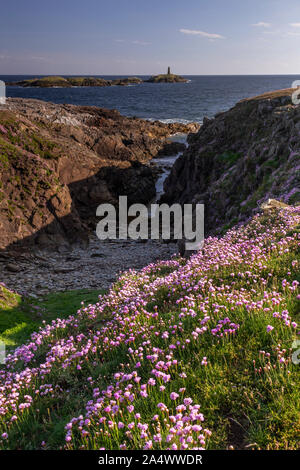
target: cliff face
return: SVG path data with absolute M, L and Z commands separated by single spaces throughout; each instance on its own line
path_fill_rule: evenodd
M 103 202 L 116 202 L 119 195 L 128 195 L 129 202 L 148 202 L 155 194 L 155 178 L 147 163 L 166 143 L 166 137 L 176 132 L 188 132 L 197 128 L 178 124 L 165 125 L 159 122 L 152 123 L 144 120 L 123 117 L 116 111 L 111 111 L 98 108 L 67 105 L 57 105 L 36 100 L 8 99 L 6 106 L 0 107 L 0 247 L 3 248 L 17 241 L 33 243 L 46 247 L 87 238 L 88 227 L 95 229 L 95 219 L 96 207 Z
M 163 201 L 184 203 L 195 202 L 204 203 L 206 215 L 206 231 L 215 233 L 222 227 L 232 225 L 249 217 L 257 208 L 260 203 L 269 198 L 274 198 L 293 205 L 300 200 L 300 136 L 300 108 L 292 104 L 291 97 L 292 90 L 283 90 L 240 102 L 235 107 L 226 112 L 218 114 L 213 120 L 205 119 L 200 131 L 189 138 L 189 147 L 177 161 L 165 183 Z

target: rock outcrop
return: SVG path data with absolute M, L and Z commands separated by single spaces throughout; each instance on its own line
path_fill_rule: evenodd
M 125 86 L 130 85 L 137 85 L 143 83 L 143 81 L 141 78 L 135 77 L 128 77 L 126 78 L 116 79 L 111 81 L 111 85 Z
M 246 219 L 254 213 L 262 202 L 271 198 L 290 204 L 300 201 L 300 107 L 292 104 L 291 95 L 294 90 L 282 90 L 239 102 L 236 106 L 224 113 L 220 113 L 213 119 L 204 119 L 203 125 L 197 133 L 189 137 L 189 147 L 176 162 L 164 185 L 165 193 L 162 201 L 186 203 L 196 202 L 205 204 L 205 220 L 207 233 L 215 233 Z
M 4 248 L 15 242 L 34 243 L 44 247 L 55 246 L 86 239 L 88 235 L 88 228 L 95 229 L 95 212 L 98 205 L 105 202 L 115 203 L 119 195 L 127 195 L 130 203 L 137 202 L 148 202 L 155 194 L 155 176 L 148 163 L 166 144 L 166 138 L 177 132 L 188 132 L 196 129 L 195 125 L 167 124 L 123 117 L 116 111 L 84 106 L 58 105 L 41 101 L 14 98 L 8 99 L 6 105 L 0 107 L 0 248 Z
M 145 82 L 154 83 L 179 83 L 179 82 L 183 83 L 187 83 L 189 81 L 188 80 L 178 75 L 177 75 L 169 73 L 167 74 L 162 74 L 150 77 L 147 81 L 146 79 Z

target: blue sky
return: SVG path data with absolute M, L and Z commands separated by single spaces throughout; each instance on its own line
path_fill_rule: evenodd
M 186 74 L 295 74 L 300 72 L 300 0 L 92 0 L 53 0 L 46 2 L 39 0 L 0 0 L 0 74 L 117 74 L 121 75 L 162 73 L 169 64 L 175 73 Z

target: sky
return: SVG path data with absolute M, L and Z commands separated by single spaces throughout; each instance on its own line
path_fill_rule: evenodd
M 46 2 L 39 0 L 0 0 L 0 75 L 11 74 L 133 75 L 146 75 L 164 73 L 170 64 L 173 73 L 190 75 L 215 74 L 300 74 L 300 0 L 102 0 L 53 0 Z

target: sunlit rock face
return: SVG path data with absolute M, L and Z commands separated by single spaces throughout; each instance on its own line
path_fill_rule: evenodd
M 103 202 L 115 203 L 120 195 L 127 195 L 130 203 L 140 202 L 147 203 L 155 196 L 155 175 L 148 163 L 166 144 L 166 138 L 177 132 L 188 132 L 197 130 L 194 124 L 188 125 L 151 122 L 140 119 L 123 117 L 116 111 L 85 106 L 61 105 L 35 100 L 13 98 L 8 100 L 6 105 L 0 107 L 0 226 L 1 230 L 0 247 L 4 248 L 15 242 L 20 241 L 48 246 L 85 239 L 89 229 L 95 228 L 96 207 Z
M 300 125 L 300 108 L 292 103 L 291 96 L 293 90 L 281 90 L 250 99 L 244 100 L 228 111 L 219 114 L 213 119 L 205 119 L 199 131 L 189 138 L 189 147 L 176 162 L 164 186 L 165 192 L 164 201 L 185 203 L 194 202 L 204 203 L 206 229 L 208 233 L 217 233 L 220 228 L 226 228 L 247 218 L 257 211 L 260 204 L 271 198 L 290 204 L 296 204 L 300 199 L 300 139 L 299 135 Z

